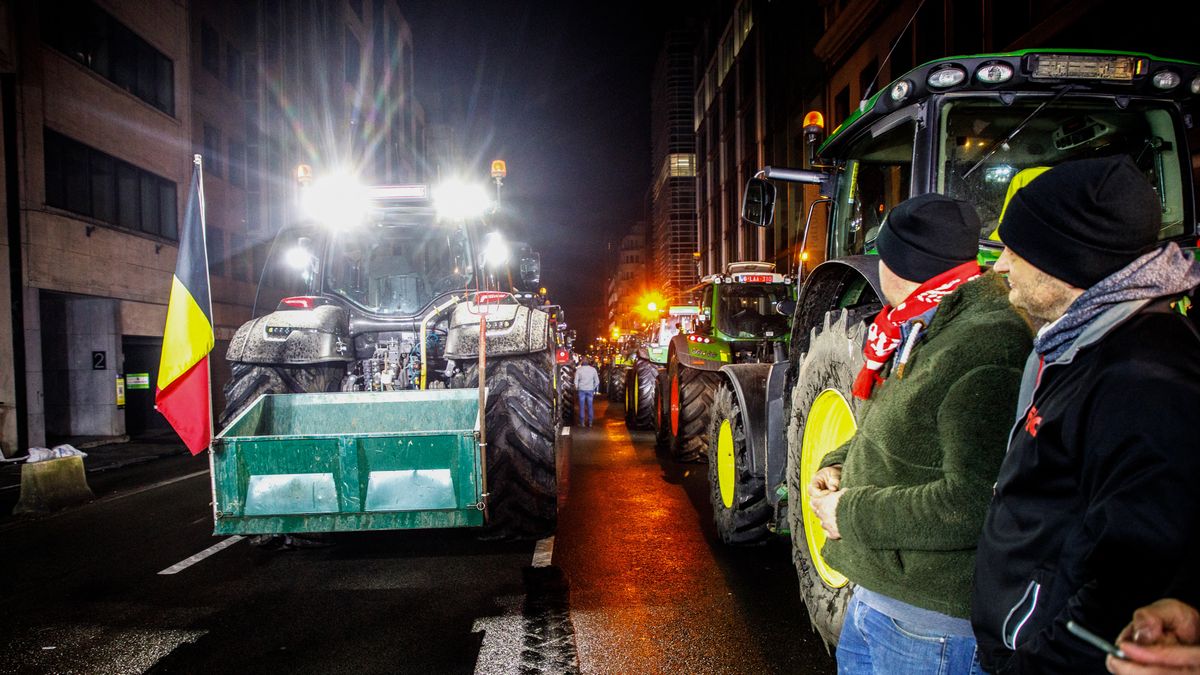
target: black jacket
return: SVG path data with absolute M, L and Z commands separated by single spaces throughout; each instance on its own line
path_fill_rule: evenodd
M 1042 367 L 1035 353 L 1027 366 L 1015 424 L 978 549 L 971 613 L 982 665 L 990 672 L 1104 672 L 1103 653 L 1066 631 L 1070 619 L 1111 641 L 1130 620 L 1133 610 L 1167 595 L 1195 602 L 1200 563 L 1200 435 L 1196 423 L 1200 408 L 1200 339 L 1193 324 L 1161 302 L 1120 304 L 1097 319 L 1059 360 Z

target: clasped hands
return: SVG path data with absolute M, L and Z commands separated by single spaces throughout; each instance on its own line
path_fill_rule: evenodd
M 812 508 L 828 538 L 836 540 L 841 538 L 836 519 L 837 505 L 845 491 L 840 489 L 842 465 L 838 464 L 822 468 L 817 472 L 807 487 L 807 492 Z

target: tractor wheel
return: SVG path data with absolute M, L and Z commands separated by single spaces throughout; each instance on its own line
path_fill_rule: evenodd
M 630 420 L 626 423 L 632 429 L 654 429 L 655 413 L 655 397 L 656 383 L 659 369 L 651 361 L 639 359 L 630 371 L 632 375 L 632 383 L 631 392 L 633 396 Z
M 808 351 L 801 363 L 792 396 L 788 428 L 788 460 L 786 478 L 789 504 L 787 510 L 792 542 L 793 561 L 798 573 L 800 592 L 808 610 L 812 626 L 820 633 L 828 648 L 836 646 L 852 590 L 847 579 L 827 564 L 820 553 L 826 537 L 808 499 L 806 489 L 826 453 L 837 448 L 852 436 L 856 427 L 855 416 L 861 402 L 850 393 L 853 382 L 864 362 L 862 347 L 866 331 L 865 325 L 858 321 L 849 321 L 845 310 L 826 313 L 823 327 L 813 330 Z
M 230 379 L 223 388 L 225 406 L 218 419 L 219 426 L 223 428 L 262 394 L 287 394 L 328 392 L 339 391 L 346 371 L 345 365 L 340 363 L 297 366 L 275 365 L 263 365 L 234 362 Z
M 607 394 L 609 402 L 618 402 L 623 400 L 624 392 L 624 386 L 626 371 L 626 367 L 614 365 L 609 370 L 607 381 Z
M 669 398 L 667 394 L 669 381 L 666 369 L 661 369 L 656 378 L 655 410 L 656 414 L 655 424 L 656 434 L 656 448 L 661 449 L 669 448 L 671 444 L 670 415 L 670 409 Z
M 550 352 L 489 359 L 487 378 L 488 394 L 486 407 L 488 511 L 490 536 L 505 539 L 538 539 L 553 533 L 556 527 L 557 488 L 554 434 L 556 422 L 551 418 L 553 390 L 552 382 L 553 356 Z M 465 387 L 478 387 L 478 365 L 474 361 L 467 367 Z
M 708 474 L 711 500 L 716 528 L 723 542 L 734 545 L 750 545 L 764 543 L 770 536 L 768 525 L 773 513 L 773 506 L 767 498 L 764 475 L 753 470 L 751 464 L 750 447 L 746 439 L 741 410 L 731 386 L 723 382 L 715 395 L 709 426 L 709 451 Z
M 705 461 L 708 449 L 708 423 L 713 399 L 721 377 L 717 372 L 701 370 L 680 365 L 677 370 L 678 406 L 678 418 L 675 426 L 674 449 L 675 460 L 683 462 Z
M 557 374 L 559 382 L 559 408 L 561 412 L 561 419 L 569 423 L 573 423 L 578 402 L 574 376 L 576 367 L 573 363 L 559 364 Z

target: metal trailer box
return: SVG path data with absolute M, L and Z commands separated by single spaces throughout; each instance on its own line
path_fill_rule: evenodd
M 210 453 L 215 534 L 262 534 L 483 526 L 482 469 L 479 444 L 479 389 L 263 395 L 215 437 Z

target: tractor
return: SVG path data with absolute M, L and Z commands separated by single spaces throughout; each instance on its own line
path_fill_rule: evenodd
M 548 313 L 519 302 L 511 292 L 508 245 L 487 223 L 486 194 L 454 185 L 432 193 L 426 185 L 362 187 L 332 179 L 303 187 L 306 217 L 277 233 L 259 287 L 254 317 L 234 333 L 226 356 L 232 369 L 212 455 L 215 533 L 267 535 L 384 529 L 488 526 L 488 536 L 506 538 L 542 537 L 555 529 L 557 500 L 554 403 L 554 336 Z M 516 261 L 522 286 L 536 286 L 539 265 L 534 255 Z
M 671 306 L 661 314 L 659 318 L 636 337 L 632 353 L 633 363 L 627 371 L 624 384 L 625 400 L 625 424 L 630 429 L 659 429 L 659 419 L 666 419 L 662 413 L 659 393 L 665 376 L 670 341 L 675 335 L 691 333 L 700 308 L 693 306 Z
M 772 225 L 777 181 L 817 185 L 822 196 L 810 206 L 802 241 L 807 247 L 816 207 L 828 209 L 823 261 L 809 272 L 801 268 L 787 358 L 775 362 L 722 366 L 707 437 L 712 448 L 709 469 L 710 495 L 718 533 L 729 544 L 757 544 L 776 534 L 789 534 L 802 594 L 813 625 L 829 645 L 836 644 L 850 591 L 848 580 L 820 556 L 825 537 L 804 492 L 825 455 L 853 436 L 859 403 L 848 391 L 861 364 L 866 322 L 882 307 L 874 240 L 891 207 L 911 196 L 935 191 L 973 203 L 981 218 L 979 261 L 993 264 L 1004 247 L 995 234 L 1000 214 L 1014 190 L 1044 168 L 1072 159 L 1127 154 L 1134 159 L 1158 194 L 1162 211 L 1160 238 L 1191 246 L 1197 236 L 1192 155 L 1193 110 L 1200 97 L 1200 65 L 1139 54 L 1062 50 L 1029 50 L 1017 52 L 937 59 L 907 72 L 866 101 L 825 139 L 819 113 L 809 113 L 804 128 L 812 169 L 765 168 L 746 185 L 742 219 L 759 227 Z
M 699 312 L 693 332 L 672 336 L 668 349 L 664 392 L 665 418 L 659 426 L 659 438 L 678 462 L 701 461 L 707 457 L 709 413 L 721 379 L 720 371 L 729 364 L 773 363 L 784 358 L 789 334 L 788 317 L 778 310 L 789 307 L 795 293 L 791 277 L 775 272 L 773 263 L 759 262 L 729 263 L 725 273 L 705 276 L 688 294 L 699 299 Z

